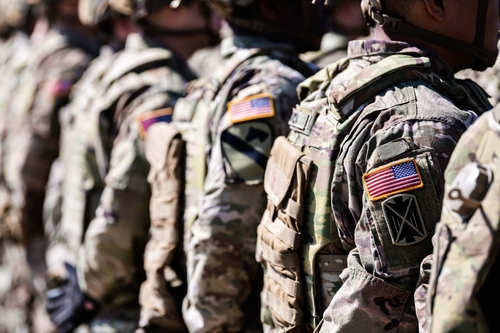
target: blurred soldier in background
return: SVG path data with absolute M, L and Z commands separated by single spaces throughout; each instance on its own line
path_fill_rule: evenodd
M 331 15 L 330 20 L 331 30 L 323 36 L 320 51 L 308 52 L 302 56 L 305 61 L 314 62 L 320 69 L 346 56 L 347 54 L 347 45 L 349 41 L 369 34 L 369 29 L 360 7 L 360 0 L 331 0 Z
M 329 66 L 299 86 L 301 104 L 295 108 L 290 121 L 291 135 L 277 141 L 271 153 L 264 184 L 269 200 L 259 228 L 258 258 L 265 264 L 265 294 L 272 295 L 265 300 L 271 323 L 268 331 L 305 332 L 396 332 L 413 333 L 418 331 L 418 309 L 414 298 L 421 260 L 432 252 L 432 235 L 440 216 L 444 191 L 443 172 L 460 136 L 482 113 L 491 108 L 485 92 L 474 82 L 454 79 L 454 73 L 466 68 L 483 70 L 495 63 L 500 24 L 498 0 L 482 1 L 362 0 L 362 8 L 367 20 L 373 28 L 374 39 L 350 41 L 347 57 Z
M 171 272 L 173 263 L 179 254 L 175 251 L 180 242 L 182 226 L 175 219 L 179 203 L 184 203 L 184 247 L 187 253 L 188 292 L 183 304 L 183 316 L 189 332 L 259 332 L 263 330 L 259 318 L 260 305 L 261 273 L 255 258 L 256 227 L 266 206 L 262 180 L 270 148 L 275 137 L 286 134 L 286 127 L 291 110 L 297 101 L 296 85 L 314 72 L 311 66 L 298 59 L 299 52 L 318 49 L 327 24 L 323 4 L 312 5 L 308 0 L 278 0 L 236 1 L 214 0 L 210 2 L 227 21 L 232 30 L 232 34 L 221 43 L 222 62 L 209 77 L 190 83 L 187 97 L 178 101 L 174 113 L 174 126 L 159 124 L 152 128 L 146 149 L 151 168 L 149 178 L 153 192 L 151 203 L 152 232 L 145 257 L 147 280 L 141 288 L 141 304 L 144 312 L 154 314 L 158 329 L 168 330 L 161 319 L 167 317 L 170 310 L 162 305 L 171 303 L 165 280 L 165 272 Z M 182 164 L 182 147 L 175 128 L 180 130 L 187 145 L 187 165 Z M 186 168 L 185 198 L 179 199 L 179 184 Z
M 12 203 L 15 199 L 15 194 L 19 192 L 19 169 L 12 163 L 18 152 L 18 137 L 21 124 L 24 119 L 20 119 L 14 108 L 16 104 L 13 97 L 20 86 L 20 79 L 27 66 L 32 50 L 40 44 L 40 37 L 44 35 L 46 29 L 45 20 L 36 17 L 34 12 L 38 12 L 34 1 L 16 0 L 3 0 L 0 4 L 0 14 L 2 25 L 2 31 L 7 39 L 2 44 L 0 78 L 0 127 L 0 227 L 0 332 L 43 332 L 50 328 L 50 324 L 43 312 L 35 286 L 38 280 L 34 279 L 28 263 L 25 249 L 21 242 L 21 234 L 18 214 L 13 214 Z
M 210 9 L 201 0 L 166 1 L 147 0 L 135 2 L 133 16 L 140 34 L 132 34 L 128 37 L 125 48 L 115 59 L 111 68 L 101 81 L 100 93 L 94 98 L 88 123 L 83 130 L 87 131 L 86 166 L 96 184 L 91 186 L 95 191 L 88 192 L 86 212 L 94 216 L 86 232 L 79 263 L 84 279 L 83 291 L 100 305 L 100 311 L 89 325 L 93 332 L 133 332 L 139 321 L 139 287 L 144 278 L 143 262 L 142 258 L 150 224 L 149 211 L 150 189 L 147 179 L 149 167 L 144 155 L 144 141 L 151 123 L 170 121 L 173 107 L 178 98 L 184 95 L 184 85 L 195 77 L 185 62 L 195 50 L 218 42 L 218 23 L 214 18 Z M 182 331 L 184 327 L 180 313 L 172 313 L 170 327 L 176 331 Z M 123 0 L 110 1 L 112 6 L 122 6 Z
M 119 50 L 123 49 L 127 36 L 136 29 L 131 19 L 132 5 L 111 8 L 108 0 L 79 0 L 79 16 L 82 23 L 90 28 L 96 29 L 98 40 L 101 45 L 99 56 L 93 61 L 72 90 L 69 103 L 61 109 L 59 117 L 61 132 L 59 156 L 52 166 L 44 207 L 44 219 L 45 229 L 48 239 L 48 248 L 46 254 L 48 284 L 50 289 L 48 293 L 48 308 L 52 318 L 58 328 L 64 331 L 70 325 L 60 313 L 67 305 L 60 302 L 61 298 L 57 291 L 63 289 L 67 290 L 76 279 L 67 275 L 76 272 L 78 250 L 82 242 L 85 230 L 93 216 L 86 211 L 89 206 L 89 197 L 95 194 L 91 185 L 95 183 L 85 167 L 85 144 L 89 141 L 84 135 L 84 130 L 91 118 L 89 112 L 96 96 L 100 93 L 103 77 L 110 70 Z M 68 271 L 65 265 L 71 265 Z M 79 322 L 84 322 L 83 316 Z M 92 206 L 95 211 L 96 204 Z
M 45 283 L 44 275 L 45 270 L 44 255 L 44 233 L 42 217 L 42 211 L 45 189 L 51 165 L 58 154 L 59 126 L 58 116 L 60 107 L 67 103 L 71 87 L 81 76 L 95 53 L 94 34 L 79 22 L 77 14 L 78 0 L 66 0 L 64 1 L 43 1 L 44 14 L 49 24 L 49 29 L 37 47 L 31 52 L 27 66 L 22 75 L 19 89 L 17 89 L 11 109 L 17 132 L 9 144 L 10 156 L 8 162 L 13 173 L 18 175 L 11 178 L 21 181 L 13 185 L 10 215 L 19 222 L 22 242 L 26 249 L 28 261 L 33 273 L 33 282 L 37 292 L 36 305 L 40 312 L 45 314 L 43 302 Z
M 497 309 L 494 305 L 500 297 L 498 283 L 500 276 L 499 244 L 500 234 L 500 212 L 498 203 L 500 196 L 500 164 L 498 158 L 500 154 L 500 105 L 493 110 L 483 115 L 462 136 L 453 153 L 445 173 L 446 186 L 441 221 L 437 226 L 435 235 L 434 258 L 427 301 L 427 311 L 428 315 L 427 330 L 420 332 L 439 333 L 450 332 L 463 333 L 500 332 L 500 322 Z

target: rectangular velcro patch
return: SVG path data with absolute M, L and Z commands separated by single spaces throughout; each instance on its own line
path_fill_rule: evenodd
M 251 96 L 241 100 L 229 102 L 227 105 L 227 109 L 230 115 L 230 119 L 233 124 L 237 123 L 256 119 L 273 117 L 275 113 L 272 96 L 266 93 L 267 94 L 260 94 Z
M 173 108 L 164 108 L 145 113 L 140 115 L 136 117 L 136 121 L 138 126 L 139 133 L 142 139 L 144 139 L 150 126 L 156 123 L 161 122 L 165 122 L 170 123 L 172 120 Z
M 420 188 L 424 186 L 416 161 L 411 158 L 385 165 L 368 173 L 363 176 L 363 180 L 366 191 L 370 200 L 373 201 L 388 197 L 395 194 L 409 191 L 415 189 Z

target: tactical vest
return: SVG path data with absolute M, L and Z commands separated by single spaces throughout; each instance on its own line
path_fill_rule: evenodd
M 465 83 L 469 89 L 447 83 L 431 72 L 431 63 L 429 58 L 398 54 L 386 58 L 364 69 L 346 82 L 339 83 L 332 86 L 333 79 L 349 65 L 349 58 L 338 61 L 304 82 L 298 90 L 302 100 L 312 91 L 316 91 L 316 98 L 302 103 L 294 109 L 290 122 L 291 132 L 288 139 L 278 138 L 273 146 L 264 179 L 264 187 L 268 196 L 268 205 L 258 229 L 257 258 L 263 265 L 265 271 L 263 298 L 266 307 L 263 312 L 263 322 L 280 332 L 295 332 L 314 331 L 322 317 L 322 313 L 342 284 L 339 275 L 347 265 L 347 255 L 354 245 L 353 237 L 348 230 L 339 229 L 336 223 L 336 210 L 341 199 L 340 182 L 335 181 L 341 172 L 335 168 L 341 147 L 364 107 L 370 103 L 375 96 L 392 86 L 405 81 L 422 80 L 455 102 L 475 110 L 483 110 L 470 98 L 469 93 L 480 96 L 484 103 L 488 104 L 483 94 L 472 89 L 473 84 Z M 320 280 L 320 276 L 330 276 L 329 286 Z
M 210 153 L 207 149 L 216 139 L 217 133 L 210 131 L 212 121 L 216 123 L 222 118 L 226 111 L 226 106 L 234 85 L 226 83 L 231 79 L 233 83 L 246 74 L 245 63 L 252 59 L 261 56 L 271 56 L 274 49 L 246 49 L 238 51 L 237 56 L 229 59 L 213 74 L 209 77 L 193 82 L 188 90 L 188 96 L 179 100 L 176 105 L 173 118 L 176 129 L 181 133 L 187 149 L 186 162 L 185 201 L 184 222 L 187 231 L 198 216 L 199 200 L 202 193 L 206 174 L 207 158 Z M 306 77 L 314 73 L 311 68 L 294 55 L 285 57 L 281 56 L 281 61 L 300 72 Z M 189 236 L 189 231 L 184 234 Z
M 500 211 L 498 202 L 500 197 L 500 164 L 498 160 L 500 153 L 500 107 L 482 117 L 464 134 L 452 156 L 446 174 L 448 184 L 444 201 L 442 218 L 436 229 L 436 239 L 430 285 L 426 304 L 429 317 L 428 332 L 498 332 L 500 328 L 497 307 L 493 306 L 500 296 L 498 285 L 500 277 Z

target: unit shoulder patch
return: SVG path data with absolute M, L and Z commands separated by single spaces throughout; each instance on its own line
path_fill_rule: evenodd
M 142 139 L 145 139 L 148 130 L 150 126 L 156 123 L 161 122 L 165 122 L 169 123 L 172 121 L 173 109 L 171 108 L 164 108 L 145 113 L 138 116 L 135 118 L 138 128 L 139 134 Z
M 388 199 L 381 203 L 385 217 L 393 244 L 397 246 L 407 246 L 416 244 L 426 238 L 428 234 L 415 196 L 408 194 L 399 194 Z
M 368 196 L 371 201 L 376 201 L 390 196 L 396 194 L 420 188 L 424 186 L 417 163 L 414 158 L 410 158 L 399 161 L 374 169 L 363 176 L 363 183 Z
M 227 104 L 227 110 L 230 115 L 230 119 L 233 124 L 251 120 L 273 117 L 275 115 L 275 111 L 273 101 L 271 94 L 265 93 L 251 96 L 237 101 L 232 101 Z

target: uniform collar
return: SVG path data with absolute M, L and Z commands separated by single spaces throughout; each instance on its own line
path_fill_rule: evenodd
M 296 52 L 291 44 L 279 42 L 274 41 L 260 37 L 255 36 L 241 35 L 236 35 L 225 38 L 221 43 L 221 53 L 224 58 L 227 58 L 234 54 L 237 50 L 242 49 L 259 49 L 264 50 L 268 49 L 288 51 L 294 53 Z
M 428 57 L 431 61 L 432 68 L 433 72 L 438 73 L 443 79 L 448 78 L 454 78 L 454 73 L 447 63 L 440 57 L 436 54 L 432 52 L 418 48 L 405 42 L 396 41 L 374 40 L 354 40 L 349 42 L 348 49 L 348 57 L 352 59 L 364 57 L 375 57 L 374 60 L 378 57 L 383 58 L 396 54 L 409 54 L 421 57 Z

